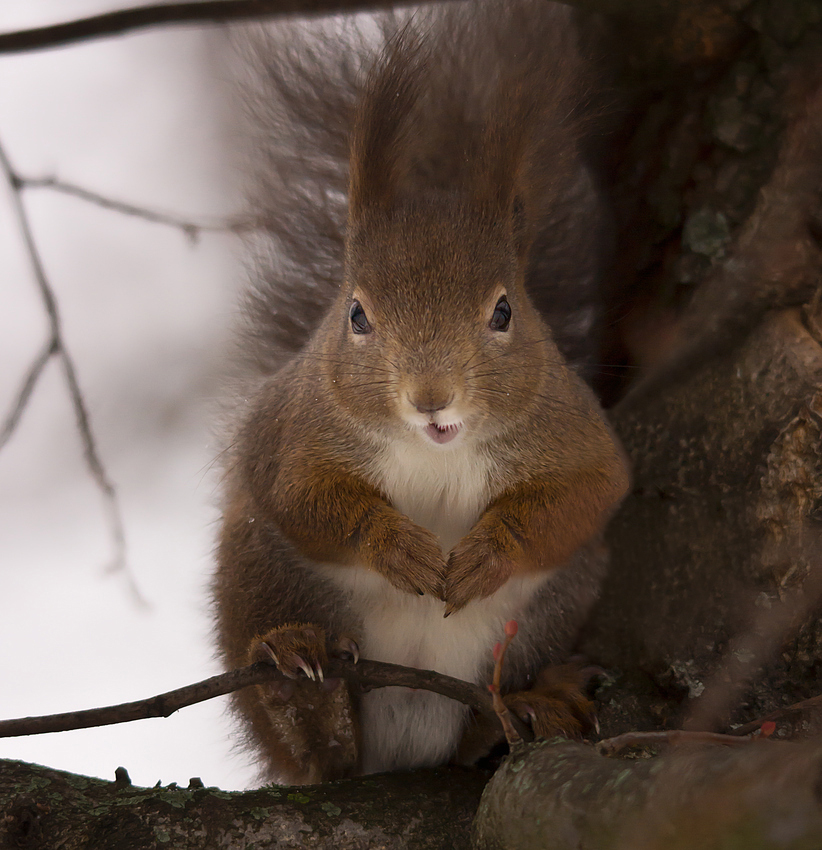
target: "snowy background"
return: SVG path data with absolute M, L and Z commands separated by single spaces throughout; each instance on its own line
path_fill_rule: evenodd
M 113 550 L 102 497 L 88 472 L 59 361 L 50 362 L 16 433 L 0 454 L 0 718 L 88 708 L 151 696 L 218 672 L 210 647 L 206 592 L 217 519 L 216 441 L 212 435 L 219 374 L 242 275 L 236 238 L 206 233 L 193 248 L 178 230 L 125 216 L 41 188 L 23 195 L 46 270 L 59 302 L 66 345 L 75 361 L 102 461 L 117 491 L 125 524 L 128 566 L 149 607 L 140 608 L 122 575 L 106 574 Z M 230 163 L 231 136 L 217 30 L 155 29 L 36 53 L 0 56 L 0 140 L 18 173 L 30 177 L 55 176 L 108 196 L 195 219 L 226 216 L 238 208 Z M 242 755 L 233 754 L 224 697 L 171 716 L 98 729 L 0 740 L 0 755 L 112 779 L 117 765 L 126 766 L 135 784 L 188 783 L 190 776 L 229 789 L 248 787 L 254 775 Z M 29 365 L 47 338 L 47 320 L 11 206 L 11 192 L 0 184 L 0 423 L 4 420 Z M 0 31 L 66 20 L 117 7 L 111 0 L 5 0 L 0 6 Z

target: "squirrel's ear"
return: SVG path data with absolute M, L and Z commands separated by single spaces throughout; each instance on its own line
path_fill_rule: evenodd
M 513 236 L 518 252 L 522 254 L 529 249 L 531 238 L 528 210 L 529 190 L 528 183 L 530 148 L 529 129 L 533 123 L 527 113 L 533 109 L 532 99 L 520 91 L 508 92 L 508 98 L 498 97 L 487 124 L 483 136 L 475 182 L 472 191 L 476 201 L 494 215 L 510 222 Z
M 349 188 L 349 220 L 356 221 L 367 210 L 375 208 L 388 209 L 396 197 L 399 184 L 409 169 L 412 156 L 410 145 L 412 116 L 419 94 L 425 64 L 420 42 L 407 24 L 389 42 L 368 74 L 356 113 L 351 145 Z
M 511 201 L 510 210 L 512 233 L 517 252 L 520 257 L 525 256 L 531 246 L 532 238 L 532 228 L 530 227 L 523 197 L 519 194 L 515 194 Z

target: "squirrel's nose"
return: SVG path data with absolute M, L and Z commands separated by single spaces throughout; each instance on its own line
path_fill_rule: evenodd
M 450 401 L 435 407 L 430 407 L 418 404 L 414 405 L 417 411 L 424 414 L 432 414 L 442 410 L 447 407 Z
M 425 398 L 416 397 L 418 398 L 409 397 L 410 402 L 418 412 L 426 415 L 430 415 L 438 412 L 448 407 L 453 402 L 453 394 L 444 399 L 440 395 L 439 399 L 431 394 L 431 397 Z

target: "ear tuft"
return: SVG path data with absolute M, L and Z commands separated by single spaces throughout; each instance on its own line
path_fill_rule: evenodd
M 370 209 L 389 209 L 395 200 L 399 185 L 409 170 L 412 159 L 411 140 L 412 119 L 426 69 L 425 56 L 418 36 L 407 23 L 389 42 L 368 74 L 355 118 L 351 146 L 349 196 L 349 219 L 354 222 Z

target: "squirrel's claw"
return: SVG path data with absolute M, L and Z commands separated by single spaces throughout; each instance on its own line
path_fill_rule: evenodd
M 311 625 L 295 625 L 276 628 L 253 643 L 249 651 L 249 662 L 260 661 L 273 662 L 281 673 L 291 679 L 296 679 L 303 676 L 313 682 L 324 682 L 324 665 L 327 660 L 325 631 L 321 628 Z
M 262 640 L 259 645 L 261 651 L 268 656 L 271 661 L 273 661 L 274 665 L 279 668 L 279 661 L 276 654 L 268 643 Z
M 588 698 L 585 691 L 592 676 L 600 672 L 595 668 L 582 668 L 575 663 L 544 668 L 538 675 L 532 689 L 511 694 L 503 698 L 507 707 L 531 726 L 535 734 L 540 737 L 549 737 L 560 734 L 570 738 L 579 739 L 593 732 L 598 732 L 599 726 L 593 704 Z
M 383 517 L 379 525 L 372 519 L 369 531 L 373 539 L 368 549 L 369 562 L 373 568 L 396 587 L 405 592 L 442 598 L 442 590 L 446 566 L 439 541 L 433 533 L 417 525 L 406 517 L 398 516 Z
M 308 679 L 316 680 L 316 674 L 309 664 L 303 659 L 293 655 L 293 662 L 295 666 L 302 670 Z
M 332 652 L 336 656 L 342 658 L 351 658 L 356 666 L 359 660 L 359 647 L 356 641 L 349 636 L 343 635 L 338 640 Z
M 509 579 L 516 569 L 516 562 L 497 547 L 489 536 L 475 531 L 461 541 L 450 554 L 445 586 L 446 617 L 462 608 L 474 599 L 485 598 L 497 590 Z

